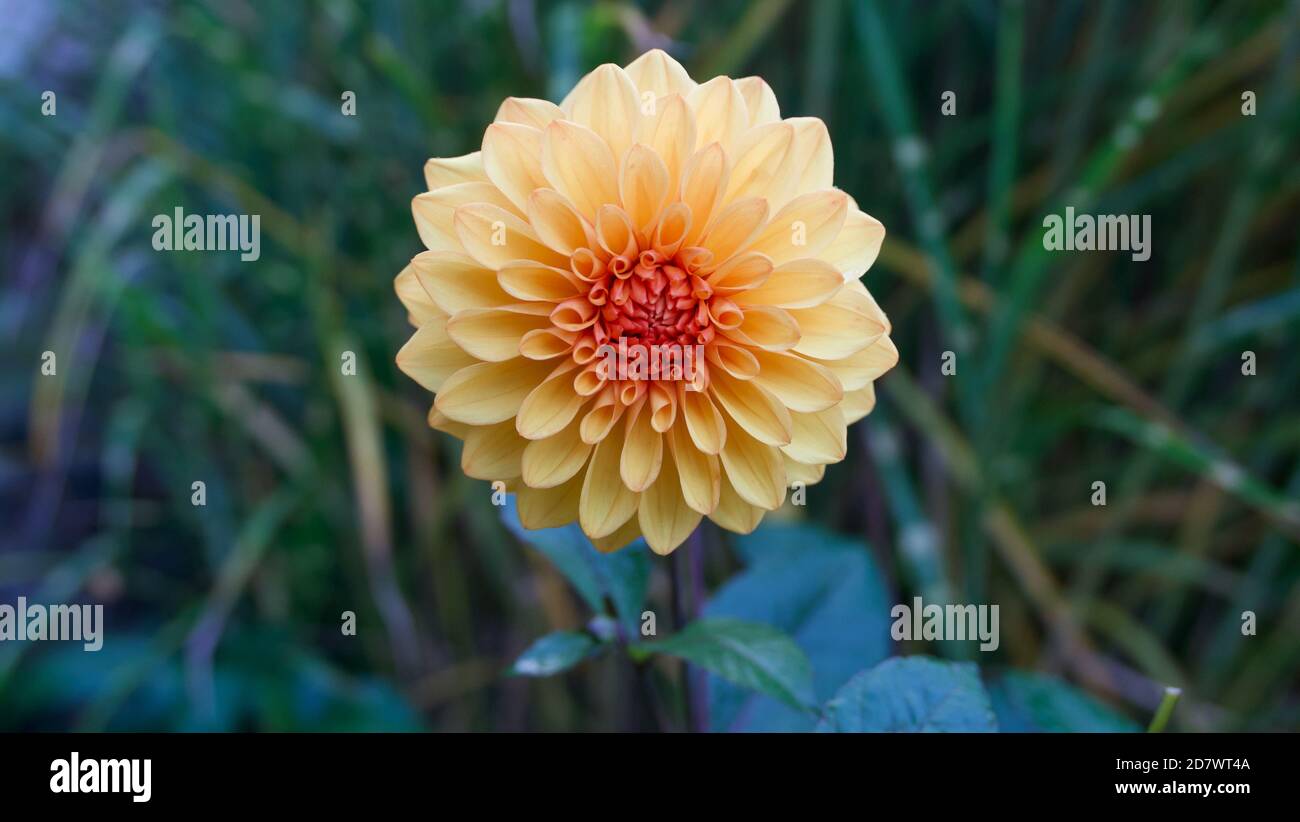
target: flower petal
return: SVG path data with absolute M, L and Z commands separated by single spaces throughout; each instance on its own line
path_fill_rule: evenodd
M 794 186 L 791 195 L 799 195 L 810 192 L 829 189 L 833 186 L 833 168 L 834 164 L 832 144 L 826 126 L 819 117 L 799 117 L 786 120 L 795 130 L 793 157 Z
M 681 95 L 674 94 L 657 101 L 655 114 L 642 119 L 636 141 L 650 147 L 663 162 L 669 174 L 669 197 L 676 196 L 684 167 L 695 152 L 696 136 L 694 114 Z
M 462 471 L 471 478 L 491 481 L 512 479 L 520 475 L 521 458 L 528 441 L 518 436 L 510 420 L 488 426 L 477 426 L 470 429 L 465 438 L 461 458 Z
M 528 219 L 541 240 L 552 249 L 565 255 L 572 255 L 577 249 L 592 247 L 594 240 L 592 229 L 569 201 L 555 190 L 548 188 L 539 188 L 528 197 Z
M 520 522 L 526 529 L 536 529 L 560 527 L 574 522 L 578 517 L 583 480 L 580 474 L 560 485 L 548 488 L 531 488 L 525 485 L 518 488 L 516 492 Z
M 727 430 L 724 419 L 705 391 L 688 390 L 679 386 L 679 404 L 690 435 L 697 448 L 706 454 L 716 455 L 720 452 L 725 442 Z
M 840 405 L 822 411 L 811 413 L 791 412 L 793 426 L 791 442 L 781 448 L 782 453 L 799 462 L 810 464 L 827 464 L 839 462 L 847 454 L 847 427 Z
M 581 291 L 576 277 L 568 271 L 539 263 L 525 260 L 519 260 L 505 264 L 496 274 L 497 281 L 504 292 L 517 299 L 526 301 L 559 302 L 579 295 Z
M 447 334 L 442 321 L 421 326 L 396 355 L 396 364 L 400 370 L 427 390 L 435 392 L 439 391 L 451 375 L 461 370 L 477 364 L 477 360 L 462 350 Z
M 720 526 L 730 531 L 741 534 L 751 533 L 759 524 L 766 512 L 763 508 L 752 505 L 742 499 L 724 472 L 721 478 L 719 502 L 714 511 L 708 517 Z
M 420 281 L 415 266 L 409 263 L 394 280 L 394 289 L 399 299 L 408 312 L 408 319 L 411 324 L 418 327 L 433 320 L 445 321 L 446 315 L 434 302 Z
M 780 120 L 780 111 L 778 101 L 770 86 L 761 77 L 752 76 L 736 79 L 735 83 L 745 101 L 748 115 L 748 126 L 752 127 L 778 121 Z
M 530 260 L 554 266 L 564 266 L 568 259 L 543 244 L 529 225 L 518 217 L 497 206 L 477 203 L 458 208 L 455 213 L 454 222 L 456 233 L 468 254 L 483 265 L 494 270 L 499 270 L 515 260 Z
M 767 390 L 791 411 L 808 412 L 822 411 L 841 401 L 844 391 L 834 373 L 822 365 L 792 354 L 757 350 L 752 353 L 759 365 L 759 373 L 754 379 L 755 384 Z
M 734 160 L 727 190 L 722 201 L 728 203 L 744 197 L 761 197 L 779 208 L 789 197 L 795 183 L 794 156 L 794 128 L 787 123 L 777 122 L 757 127 L 748 131 L 739 139 L 733 156 Z
M 845 358 L 873 344 L 887 329 L 880 319 L 868 315 L 855 295 L 843 289 L 832 298 L 823 304 L 807 309 L 793 309 L 789 312 L 798 324 L 802 336 L 794 351 L 814 358 L 830 360 Z
M 620 473 L 622 480 L 632 491 L 641 492 L 649 488 L 659 474 L 663 460 L 663 436 L 652 427 L 652 415 L 649 403 L 643 399 L 626 414 L 626 435 L 620 463 Z
M 681 246 L 692 246 L 707 229 L 727 184 L 729 169 L 725 151 L 719 143 L 711 143 L 698 151 L 690 158 L 682 172 L 679 200 L 689 209 L 691 219 Z
M 818 360 L 818 362 L 834 373 L 846 392 L 854 391 L 868 385 L 896 365 L 900 354 L 888 334 L 881 336 L 875 343 L 845 358 L 837 360 Z
M 532 98 L 507 97 L 498 109 L 494 122 L 516 123 L 540 130 L 554 120 L 564 116 L 562 109 L 550 101 Z
M 447 334 L 466 352 L 481 360 L 493 362 L 503 361 L 520 356 L 519 349 L 520 340 L 528 331 L 550 327 L 548 316 L 505 308 L 465 309 L 452 316 L 447 323 Z
M 589 399 L 575 393 L 572 386 L 573 372 L 578 366 L 569 361 L 562 363 L 526 396 L 518 410 L 516 428 L 520 435 L 530 440 L 538 440 L 553 436 L 566 428 L 575 418 L 577 414 Z
M 471 258 L 459 253 L 444 251 L 435 252 L 429 251 L 417 255 L 412 261 L 412 268 L 420 283 L 442 311 L 450 315 L 466 309 L 497 307 L 516 301 L 498 285 L 496 273 L 480 265 Z
M 679 477 L 681 488 L 680 492 L 686 505 L 702 514 L 711 514 L 718 505 L 721 483 L 721 466 L 717 456 L 700 451 L 693 442 L 685 424 L 677 424 L 669 431 L 668 439 Z
M 768 510 L 774 510 L 782 505 L 786 490 L 786 481 L 781 453 L 776 447 L 763 443 L 749 435 L 744 427 L 729 420 L 728 425 L 728 438 L 720 456 L 724 473 L 739 497 L 750 504 Z
M 785 445 L 791 441 L 791 423 L 790 412 L 769 392 L 750 381 L 738 380 L 722 371 L 714 370 L 712 374 L 711 391 L 713 397 L 736 424 L 754 438 L 768 445 Z M 735 426 L 728 425 L 728 436 L 735 434 Z
M 618 165 L 607 143 L 589 128 L 566 120 L 557 120 L 548 125 L 543 133 L 542 146 L 542 168 L 546 178 L 556 190 L 567 197 L 588 220 L 593 220 L 600 205 L 617 202 Z
M 638 143 L 632 146 L 624 157 L 620 174 L 619 191 L 621 202 L 637 231 L 644 237 L 655 225 L 669 195 L 669 172 L 662 159 L 648 146 Z
M 580 421 L 575 418 L 568 426 L 547 438 L 528 441 L 521 458 L 521 473 L 523 481 L 527 486 L 535 488 L 549 488 L 565 483 L 575 476 L 586 463 L 593 447 L 580 438 Z
M 851 424 L 866 416 L 874 409 L 876 401 L 873 382 L 852 392 L 848 392 L 839 408 L 847 424 Z
M 801 259 L 788 262 L 776 268 L 763 284 L 753 289 L 737 293 L 734 297 L 741 306 L 768 305 L 783 308 L 798 308 L 811 307 L 824 303 L 834 297 L 844 284 L 841 274 L 832 265 L 816 259 Z
M 766 305 L 748 305 L 743 310 L 743 321 L 735 330 L 724 330 L 724 335 L 745 344 L 772 351 L 788 350 L 796 346 L 800 341 L 800 327 L 788 311 L 777 307 Z
M 748 126 L 749 115 L 741 92 L 730 78 L 720 75 L 697 87 L 687 95 L 687 102 L 694 112 L 697 129 L 697 148 L 716 142 L 729 151 L 733 148 L 738 137 Z
M 453 184 L 465 182 L 485 182 L 489 180 L 484 169 L 482 154 L 478 151 L 458 157 L 448 158 L 431 158 L 427 160 L 424 169 L 425 180 L 429 191 Z
M 479 363 L 459 370 L 446 379 L 434 402 L 438 410 L 454 421 L 475 425 L 486 425 L 501 422 L 516 416 L 525 397 L 554 369 L 550 364 L 519 357 L 502 362 Z
M 816 257 L 833 242 L 842 230 L 848 213 L 849 197 L 839 190 L 822 190 L 801 195 L 790 201 L 775 214 L 751 245 L 751 249 L 766 254 L 777 267 L 794 259 Z
M 542 131 L 531 126 L 501 121 L 486 128 L 482 144 L 483 161 L 486 175 L 510 200 L 522 214 L 526 211 L 528 197 L 535 189 L 547 185 L 541 166 L 542 144 Z
M 651 91 L 658 97 L 670 94 L 687 95 L 697 86 L 682 65 L 662 49 L 651 49 L 626 66 L 625 71 L 639 92 Z
M 514 213 L 514 206 L 493 184 L 485 182 L 465 182 L 451 185 L 418 195 L 412 200 L 412 213 L 422 241 L 429 250 L 463 252 L 463 247 L 454 229 L 454 215 L 457 208 L 474 203 L 488 203 Z
M 640 495 L 632 491 L 619 479 L 619 464 L 624 445 L 623 426 L 615 426 L 607 437 L 597 444 L 584 477 L 579 510 L 579 522 L 585 534 L 594 539 L 612 534 L 636 512 Z
M 684 542 L 694 530 L 702 518 L 700 513 L 687 506 L 683 498 L 677 469 L 671 454 L 664 459 L 658 477 L 642 496 L 638 510 L 639 525 L 651 550 L 660 555 L 667 555 Z
M 699 244 L 713 253 L 713 266 L 719 266 L 749 245 L 766 223 L 768 215 L 768 202 L 758 196 L 735 201 L 719 213 Z
M 587 127 L 605 142 L 616 161 L 620 160 L 631 144 L 641 117 L 641 104 L 635 84 L 621 67 L 613 64 L 603 64 L 587 74 L 565 101 L 562 107 L 570 120 Z
M 885 228 L 875 219 L 851 206 L 843 227 L 832 243 L 819 254 L 820 258 L 835 266 L 844 276 L 846 280 L 857 280 L 869 269 L 878 255 L 886 233 Z

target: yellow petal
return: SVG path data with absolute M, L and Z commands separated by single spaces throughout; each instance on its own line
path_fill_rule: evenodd
M 611 256 L 621 256 L 629 260 L 635 260 L 638 248 L 638 241 L 636 229 L 627 213 L 616 205 L 607 204 L 599 207 L 596 219 L 596 233 L 598 244 Z
M 548 363 L 521 358 L 515 358 L 502 362 L 485 362 L 466 367 L 452 374 L 443 384 L 435 402 L 437 409 L 455 421 L 476 425 L 484 425 L 502 422 L 516 415 L 524 399 L 553 369 Z
M 486 128 L 482 144 L 483 163 L 486 175 L 523 214 L 526 209 L 528 197 L 536 189 L 547 185 L 541 166 L 542 146 L 542 130 L 530 126 L 501 121 Z
M 437 393 L 452 374 L 476 364 L 479 362 L 455 344 L 447 334 L 442 322 L 422 325 L 396 355 L 396 364 L 400 370 L 427 390 Z
M 531 330 L 551 327 L 548 316 L 522 311 L 517 311 L 506 308 L 465 309 L 452 316 L 447 324 L 447 334 L 466 352 L 479 359 L 492 362 L 508 360 L 520 355 L 519 346 L 521 338 Z
M 888 334 L 882 336 L 870 346 L 845 358 L 837 360 L 818 360 L 818 362 L 834 373 L 846 392 L 854 391 L 866 386 L 892 368 L 897 364 L 899 357 L 898 351 Z
M 588 73 L 566 100 L 563 108 L 568 114 L 568 119 L 589 128 L 606 143 L 616 162 L 621 159 L 631 143 L 641 117 L 641 106 L 636 87 L 623 69 L 613 64 L 605 64 Z
M 523 486 L 516 489 L 516 496 L 521 524 L 528 529 L 536 529 L 560 527 L 574 522 L 579 514 L 580 499 L 583 483 L 580 474 L 560 485 L 549 488 L 532 488 Z
M 711 143 L 697 151 L 688 161 L 682 172 L 680 191 L 680 200 L 689 210 L 691 221 L 682 243 L 683 247 L 693 245 L 708 227 L 727 184 L 729 169 L 726 154 L 720 143 Z
M 708 361 L 736 379 L 743 380 L 754 379 L 759 373 L 760 367 L 759 362 L 754 353 L 748 348 L 716 340 L 706 348 L 706 354 Z
M 795 482 L 799 482 L 806 486 L 811 486 L 821 481 L 824 476 L 825 470 L 825 464 L 809 465 L 798 462 L 783 454 L 784 465 L 788 482 L 792 488 Z
M 412 268 L 420 283 L 442 311 L 450 315 L 466 309 L 497 307 L 516 301 L 499 286 L 496 273 L 480 265 L 471 258 L 459 253 L 443 251 L 437 252 L 430 251 L 419 254 L 412 261 Z
M 694 114 L 681 95 L 673 94 L 656 102 L 655 114 L 642 119 L 637 141 L 650 147 L 663 162 L 669 177 L 669 198 L 676 196 L 685 165 L 695 152 L 696 136 Z
M 748 115 L 748 126 L 752 127 L 778 121 L 780 120 L 780 111 L 778 101 L 770 86 L 761 77 L 751 76 L 735 80 L 735 84 L 745 101 Z
M 572 351 L 577 337 L 576 333 L 556 328 L 545 328 L 529 331 L 519 340 L 519 355 L 536 360 L 545 360 L 560 356 Z
M 487 182 L 488 178 L 485 172 L 481 152 L 474 152 L 460 157 L 446 158 L 430 158 L 423 167 L 428 191 L 463 182 Z
M 794 186 L 794 129 L 788 123 L 778 122 L 757 127 L 746 132 L 739 140 L 734 155 L 734 163 L 723 202 L 728 203 L 743 197 L 761 197 L 776 207 L 783 206 Z
M 541 130 L 553 120 L 563 117 L 563 112 L 560 107 L 546 100 L 531 98 L 508 97 L 499 107 L 494 122 L 516 123 Z
M 620 480 L 619 467 L 624 441 L 622 426 L 615 426 L 608 436 L 596 446 L 584 477 L 581 495 L 579 522 L 585 534 L 594 539 L 612 534 L 634 514 L 638 505 L 640 495 L 632 491 Z
M 474 427 L 451 420 L 439 411 L 435 405 L 431 405 L 427 418 L 428 425 L 435 430 L 446 433 L 463 440 Z
M 499 270 L 511 262 L 529 260 L 559 267 L 567 264 L 567 258 L 543 244 L 529 225 L 518 217 L 499 207 L 480 203 L 460 207 L 455 211 L 454 224 L 457 235 L 468 254 L 483 265 L 494 270 Z
M 412 202 L 412 214 L 422 241 L 429 250 L 463 252 L 463 247 L 454 229 L 454 215 L 457 208 L 474 203 L 488 203 L 514 213 L 514 206 L 493 184 L 485 182 L 467 182 L 447 186 L 415 196 Z
M 669 175 L 667 167 L 654 150 L 642 144 L 638 143 L 633 145 L 624 158 L 620 175 L 619 193 L 622 204 L 638 233 L 645 235 L 656 225 L 659 215 L 669 196 Z
M 748 113 L 743 96 L 732 80 L 720 75 L 697 87 L 687 95 L 687 102 L 694 112 L 697 129 L 697 149 L 717 141 L 725 149 L 732 150 L 736 140 L 748 126 Z
M 812 307 L 826 302 L 834 297 L 844 284 L 841 274 L 832 265 L 816 259 L 801 259 L 788 262 L 776 268 L 761 286 L 738 293 L 734 298 L 741 306 L 768 305 L 783 308 L 799 308 Z
M 742 534 L 751 533 L 758 525 L 766 513 L 764 509 L 745 502 L 738 494 L 724 472 L 722 476 L 719 503 L 715 509 L 709 516 L 711 520 L 727 530 Z
M 793 199 L 778 211 L 751 245 L 751 249 L 766 254 L 777 267 L 795 259 L 817 257 L 841 232 L 848 213 L 849 198 L 842 191 L 824 190 L 807 193 Z
M 592 407 L 583 418 L 580 425 L 580 435 L 584 442 L 595 444 L 605 439 L 614 428 L 625 407 L 617 402 L 615 388 L 611 385 L 605 388 L 597 398 Z
M 663 460 L 663 436 L 655 430 L 651 423 L 652 416 L 648 402 L 642 401 L 627 413 L 625 441 L 620 462 L 620 474 L 624 483 L 632 490 L 638 492 L 645 491 L 659 474 Z
M 528 214 L 529 220 L 540 239 L 551 248 L 567 256 L 580 248 L 592 247 L 594 240 L 591 228 L 568 200 L 553 189 L 539 188 L 530 195 L 528 203 Z
M 827 129 L 823 121 L 815 117 L 799 117 L 786 120 L 795 130 L 793 153 L 794 186 L 791 195 L 799 195 L 810 192 L 829 189 L 833 186 L 833 148 Z
M 692 216 L 689 208 L 685 203 L 677 202 L 669 205 L 662 211 L 658 224 L 651 237 L 651 247 L 664 259 L 670 259 L 674 257 L 688 235 L 693 224 Z
M 782 505 L 786 490 L 786 481 L 781 453 L 777 448 L 759 441 L 748 434 L 744 427 L 729 419 L 727 441 L 720 456 L 724 473 L 739 497 L 750 504 L 768 510 L 774 510 Z
M 626 66 L 625 72 L 635 85 L 638 92 L 652 91 L 656 98 L 671 94 L 687 95 L 697 86 L 682 65 L 661 49 L 651 49 Z
M 705 391 L 688 390 L 679 386 L 679 402 L 688 431 L 697 448 L 707 454 L 719 454 L 724 444 L 727 431 L 724 419 Z
M 820 359 L 832 360 L 845 358 L 873 344 L 886 330 L 883 323 L 865 313 L 856 296 L 843 289 L 832 298 L 823 304 L 807 309 L 793 309 L 789 312 L 798 324 L 801 334 L 800 343 L 792 349 L 797 353 Z
M 876 400 L 873 382 L 851 392 L 846 393 L 845 397 L 839 408 L 847 425 L 856 422 L 870 413 L 875 407 Z
M 558 433 L 544 439 L 528 441 L 522 455 L 521 472 L 523 482 L 530 487 L 539 488 L 553 487 L 569 481 L 585 465 L 593 447 L 580 438 L 580 421 L 576 419 Z
M 570 361 L 562 363 L 526 396 L 517 412 L 516 427 L 520 435 L 532 441 L 552 436 L 566 428 L 589 399 L 575 393 L 572 386 L 573 372 L 578 366 Z
M 408 264 L 394 280 L 394 289 L 399 299 L 408 312 L 408 319 L 412 325 L 418 327 L 434 319 L 445 321 L 446 313 L 437 307 L 419 279 L 415 266 Z
M 836 406 L 822 411 L 811 413 L 791 412 L 793 425 L 791 442 L 780 450 L 795 461 L 811 464 L 826 464 L 838 462 L 847 454 L 847 436 L 845 419 L 840 407 Z
M 677 469 L 671 455 L 664 459 L 658 477 L 642 496 L 638 511 L 639 526 L 650 548 L 657 554 L 666 555 L 670 553 L 687 539 L 697 526 L 702 518 L 701 514 L 687 506 L 683 498 Z
M 680 481 L 682 496 L 686 505 L 702 514 L 711 514 L 718 505 L 721 483 L 721 473 L 720 462 L 717 456 L 700 451 L 692 440 L 685 424 L 677 424 L 670 429 L 668 438 Z
M 589 220 L 594 220 L 600 205 L 617 202 L 618 165 L 607 143 L 589 128 L 566 120 L 557 120 L 548 125 L 543 133 L 542 148 L 542 169 L 551 186 L 562 194 Z
M 766 223 L 768 215 L 767 201 L 757 196 L 736 201 L 722 210 L 715 219 L 706 234 L 700 241 L 700 245 L 713 253 L 714 266 L 719 266 L 749 245 Z
M 750 381 L 738 380 L 722 371 L 712 370 L 711 392 L 713 397 L 735 423 L 752 437 L 768 445 L 783 445 L 790 442 L 791 432 L 790 412 L 769 392 Z M 735 433 L 736 426 L 728 425 L 728 438 Z
M 579 295 L 582 291 L 576 278 L 570 271 L 525 260 L 505 264 L 496 274 L 497 281 L 504 292 L 520 300 L 528 301 L 559 302 Z
M 752 353 L 759 365 L 759 373 L 754 379 L 755 384 L 767 390 L 791 411 L 808 412 L 822 411 L 838 403 L 843 398 L 843 389 L 832 371 L 821 365 L 792 354 L 757 350 Z
M 520 475 L 522 457 L 527 441 L 518 436 L 510 420 L 493 425 L 473 427 L 466 435 L 462 452 L 461 463 L 464 473 L 471 478 L 491 481 L 511 479 Z
M 800 327 L 788 311 L 777 307 L 766 305 L 748 305 L 743 310 L 743 322 L 733 331 L 723 331 L 724 335 L 748 345 L 768 350 L 778 351 L 791 349 L 800 342 Z
M 592 543 L 597 550 L 603 553 L 609 553 L 628 546 L 642 536 L 637 517 L 632 517 L 612 534 L 602 537 L 592 538 Z
M 771 260 L 761 253 L 753 252 L 747 252 L 735 255 L 718 267 L 706 278 L 715 293 L 732 296 L 739 300 L 741 294 L 748 290 L 760 287 L 765 283 L 773 271 Z
M 868 215 L 854 208 L 850 208 L 843 227 L 832 243 L 819 254 L 820 258 L 835 266 L 844 276 L 846 280 L 857 280 L 869 269 L 878 255 L 886 233 L 884 226 Z

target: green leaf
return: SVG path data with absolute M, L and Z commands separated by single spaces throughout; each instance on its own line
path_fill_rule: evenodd
M 822 732 L 997 732 L 997 724 L 989 698 L 979 679 L 977 667 L 971 663 L 949 663 L 926 657 L 892 658 L 853 677 L 825 707 L 824 717 L 816 729 Z
M 520 655 L 508 671 L 510 675 L 541 677 L 550 676 L 565 671 L 598 652 L 602 646 L 591 636 L 583 632 L 559 631 L 539 638 Z
M 814 672 L 814 696 L 819 703 L 829 699 L 856 672 L 885 660 L 890 651 L 888 598 L 878 570 L 863 544 L 812 526 L 774 523 L 735 541 L 736 550 L 750 566 L 719 589 L 704 611 L 707 616 L 723 616 L 772 626 L 790 635 L 808 657 Z M 709 682 L 710 724 L 713 730 L 810 731 L 816 719 L 767 697 L 752 695 L 714 676 Z
M 545 555 L 570 582 L 592 610 L 604 614 L 606 596 L 612 601 L 621 623 L 630 636 L 637 636 L 648 586 L 650 566 L 647 547 L 642 539 L 614 553 L 603 553 L 596 550 L 576 523 L 558 528 L 531 530 L 524 529 L 519 521 L 515 501 L 512 494 L 502 509 L 502 519 L 507 528 L 523 542 Z
M 652 653 L 668 654 L 705 669 L 737 685 L 777 699 L 798 710 L 811 710 L 813 703 L 811 666 L 806 656 L 788 636 L 770 626 L 726 618 L 699 619 L 681 632 L 666 639 L 631 647 L 634 658 L 641 659 Z
M 1140 730 L 1137 724 L 1064 682 L 1051 676 L 1035 673 L 1012 671 L 999 677 L 987 686 L 1000 729 L 1009 732 L 1136 732 Z

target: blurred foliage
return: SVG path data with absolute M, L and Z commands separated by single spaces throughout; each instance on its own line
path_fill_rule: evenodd
M 0 247 L 6 279 L 0 314 L 0 600 L 106 602 L 107 638 L 98 654 L 58 643 L 0 645 L 0 729 L 680 729 L 686 716 L 723 727 L 1129 729 L 1145 726 L 1166 683 L 1184 688 L 1175 730 L 1300 728 L 1300 359 L 1300 249 L 1297 245 L 1300 20 L 1296 2 L 870 2 L 862 0 L 723 2 L 134 2 L 61 2 L 3 4 L 7 35 L 0 44 Z M 836 182 L 890 230 L 868 284 L 893 321 L 902 363 L 879 384 L 880 407 L 853 431 L 849 457 L 779 519 L 817 522 L 812 532 L 770 522 L 743 540 L 707 528 L 671 560 L 635 550 L 598 559 L 560 534 L 522 535 L 501 523 L 486 484 L 463 478 L 456 444 L 424 426 L 428 398 L 392 365 L 408 330 L 391 279 L 420 247 L 408 209 L 426 158 L 471 152 L 506 95 L 558 97 L 601 61 L 625 63 L 649 47 L 667 47 L 697 76 L 762 74 L 786 114 L 824 117 L 837 147 Z M 968 643 L 890 642 L 886 607 L 913 597 L 1001 605 L 1001 648 L 981 655 Z M 1152 214 L 1154 255 L 1044 253 L 1040 220 L 1069 206 L 1091 213 Z M 188 213 L 260 213 L 263 255 L 154 253 L 150 219 L 180 206 Z M 808 682 L 717 660 L 716 647 L 748 649 L 779 631 L 781 651 Z M 660 644 L 710 671 L 707 703 L 676 663 L 636 635 L 642 603 L 658 615 Z M 768 696 L 802 686 L 824 709 L 806 715 Z M 955 718 L 926 709 L 934 697 L 971 708 Z M 57 376 L 39 376 L 42 351 L 56 352 Z M 57 116 L 41 116 L 42 91 L 57 92 Z M 340 357 L 356 352 L 357 376 L 340 377 Z M 340 115 L 343 91 L 356 92 L 357 116 Z M 957 352 L 957 375 L 940 375 L 940 356 Z M 943 91 L 956 92 L 957 116 L 940 114 Z M 206 482 L 206 507 L 191 505 L 193 481 Z M 1256 613 L 1258 635 L 1242 636 L 1244 610 Z M 1244 350 L 1256 353 L 1258 374 L 1241 375 Z M 343 611 L 356 612 L 356 636 L 340 631 Z M 1257 95 L 1258 114 L 1241 114 L 1245 90 Z M 672 638 L 680 616 L 709 615 Z M 1107 505 L 1092 505 L 1095 481 L 1107 483 Z M 753 698 L 716 674 L 760 688 Z M 509 667 L 531 645 L 531 665 Z

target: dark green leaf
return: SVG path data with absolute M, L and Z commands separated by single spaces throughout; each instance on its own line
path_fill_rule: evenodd
M 509 670 L 510 674 L 524 676 L 541 677 L 550 676 L 564 671 L 595 654 L 601 647 L 592 636 L 580 632 L 562 631 L 549 634 L 538 639 L 518 657 Z
M 887 594 L 871 557 L 862 544 L 808 525 L 772 524 L 735 541 L 737 550 L 750 566 L 719 589 L 705 610 L 706 615 L 730 617 L 770 625 L 792 636 L 808 657 L 814 672 L 814 693 L 819 703 L 830 698 L 856 672 L 886 659 L 890 648 Z M 774 700 L 747 693 L 720 679 L 710 678 L 710 726 L 715 730 L 804 731 L 813 729 L 814 718 Z
M 988 696 L 980 682 L 976 666 L 971 663 L 950 663 L 924 657 L 893 658 L 853 677 L 825 707 L 824 717 L 816 729 L 825 732 L 997 732 L 997 724 Z
M 989 694 L 1001 730 L 1011 732 L 1135 732 L 1141 730 L 1138 725 L 1066 683 L 1047 675 L 1015 671 L 1004 674 L 989 684 Z
M 655 652 L 674 656 L 705 669 L 737 685 L 775 698 L 794 708 L 808 710 L 813 701 L 810 663 L 801 650 L 788 636 L 769 626 L 727 618 L 703 618 L 691 624 L 682 632 L 662 640 L 634 647 L 632 652 L 640 658 Z
M 613 553 L 603 553 L 596 550 L 577 524 L 557 528 L 534 530 L 524 529 L 519 522 L 515 500 L 511 495 L 502 510 L 503 522 L 521 541 L 543 553 L 571 583 L 589 606 L 599 614 L 605 611 L 605 596 L 610 598 L 624 627 L 632 636 L 636 636 L 648 586 L 649 566 L 648 550 L 642 540 Z

